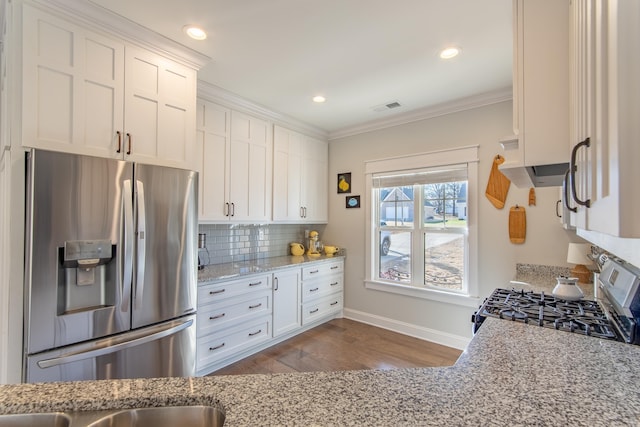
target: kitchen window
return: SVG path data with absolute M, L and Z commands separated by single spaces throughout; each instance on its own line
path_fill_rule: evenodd
M 368 162 L 366 166 L 368 190 L 367 209 L 369 227 L 368 246 L 367 287 L 375 289 L 462 304 L 475 304 L 477 293 L 476 209 L 477 165 L 477 147 L 464 148 Z

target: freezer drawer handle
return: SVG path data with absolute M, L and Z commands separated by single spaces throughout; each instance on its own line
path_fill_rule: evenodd
M 249 309 L 253 309 L 258 308 L 262 306 L 262 303 L 260 303 L 255 305 L 251 305 L 250 304 Z
M 210 347 L 209 350 L 210 351 L 214 351 L 219 349 L 225 346 L 225 345 L 224 341 L 223 343 L 219 345 L 214 347 Z
M 226 313 L 222 313 L 214 316 L 210 316 L 209 319 L 211 320 L 215 320 L 223 317 L 227 314 Z
M 221 293 L 225 292 L 225 291 L 224 287 L 223 289 L 212 291 L 209 292 L 210 295 L 220 294 Z
M 254 336 L 255 336 L 261 333 L 262 331 L 262 329 L 259 330 L 255 332 L 247 334 L 251 337 Z
M 263 281 L 258 281 L 260 282 L 250 283 L 249 284 L 250 287 L 257 286 L 263 283 L 261 282 Z
M 47 368 L 105 355 L 113 353 L 154 341 L 177 333 L 189 327 L 193 324 L 193 318 L 185 321 L 176 321 L 172 322 L 167 326 L 163 325 L 152 328 L 149 334 L 129 340 L 121 338 L 112 338 L 99 341 L 95 344 L 95 348 L 65 354 L 55 358 L 42 360 L 36 363 L 41 368 Z

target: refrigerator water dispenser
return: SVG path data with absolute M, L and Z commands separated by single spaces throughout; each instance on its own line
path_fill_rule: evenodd
M 116 264 L 115 259 L 116 245 L 112 245 L 111 240 L 83 240 L 81 241 L 66 241 L 64 247 L 59 248 L 61 264 L 61 270 L 59 275 L 58 298 L 59 315 L 82 310 L 88 310 L 115 304 L 115 292 Z

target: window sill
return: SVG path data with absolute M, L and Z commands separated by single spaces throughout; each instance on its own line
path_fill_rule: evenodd
M 457 294 L 431 289 L 424 289 L 409 285 L 387 283 L 378 281 L 366 280 L 365 287 L 369 289 L 397 294 L 419 298 L 467 307 L 477 308 L 481 303 L 480 298 L 461 294 Z

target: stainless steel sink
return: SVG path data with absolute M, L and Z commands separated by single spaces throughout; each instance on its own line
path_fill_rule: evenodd
M 39 413 L 35 414 L 0 415 L 0 427 L 70 427 L 71 418 L 67 415 L 63 413 Z
M 88 425 L 88 427 L 110 427 L 114 426 L 123 427 L 158 427 L 169 426 L 192 427 L 215 427 L 223 425 L 225 417 L 223 413 L 216 408 L 208 406 L 185 406 L 183 407 L 164 407 L 132 409 L 123 410 L 112 413 Z
M 0 415 L 0 427 L 146 427 L 163 427 L 167 426 L 192 427 L 218 427 L 223 426 L 225 419 L 224 412 L 212 406 L 177 406 L 175 407 L 154 407 L 116 410 L 58 413 L 46 413 L 7 415 Z

